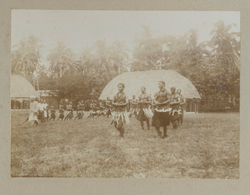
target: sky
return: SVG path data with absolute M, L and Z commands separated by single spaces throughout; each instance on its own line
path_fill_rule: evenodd
M 134 40 L 136 36 L 143 32 L 141 25 L 149 25 L 155 37 L 166 35 L 172 35 L 177 36 L 185 34 L 190 29 L 198 29 L 198 42 L 208 41 L 211 37 L 210 33 L 215 23 L 222 19 L 227 24 L 237 24 L 232 30 L 236 32 L 240 32 L 240 12 L 230 12 L 222 11 L 218 12 L 212 11 L 211 12 L 207 11 L 95 11 L 53 10 L 13 10 L 12 11 L 12 25 L 11 44 L 12 46 L 18 44 L 20 40 L 31 35 L 33 35 L 40 38 L 45 47 L 43 50 L 44 57 L 56 46 L 57 41 L 64 41 L 75 52 L 80 53 L 83 48 L 95 46 L 94 45 L 96 41 L 105 39 L 108 45 L 117 40 L 123 41 L 129 50 L 133 49 Z

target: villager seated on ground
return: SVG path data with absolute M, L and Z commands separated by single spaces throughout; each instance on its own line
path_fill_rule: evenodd
M 68 113 L 65 118 L 64 120 L 71 120 L 73 117 L 73 109 L 72 102 L 71 100 L 67 106 L 67 109 Z
M 63 102 L 60 102 L 59 107 L 59 116 L 58 121 L 59 119 L 62 120 L 64 119 L 64 106 Z
M 82 119 L 83 117 L 83 112 L 80 108 L 80 102 L 78 102 L 77 106 L 76 110 L 77 108 L 76 113 L 76 115 L 75 119 Z

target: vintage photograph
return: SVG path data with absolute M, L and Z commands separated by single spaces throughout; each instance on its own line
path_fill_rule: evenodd
M 125 11 L 33 10 L 12 9 L 11 18 L 11 165 L 11 177 L 116 178 L 164 178 L 187 179 L 239 179 L 240 91 L 240 12 L 232 11 Z

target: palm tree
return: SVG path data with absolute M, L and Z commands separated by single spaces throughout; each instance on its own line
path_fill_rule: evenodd
M 115 64 L 114 67 L 117 73 L 119 74 L 123 73 L 122 72 L 127 70 L 126 64 L 127 66 L 127 60 L 129 59 L 129 55 L 128 52 L 129 51 L 126 47 L 124 43 L 117 40 L 112 45 L 112 56 L 114 60 Z
M 95 61 L 94 63 L 96 67 L 99 71 L 101 73 L 108 73 L 112 75 L 115 75 L 115 66 L 113 57 L 112 52 L 112 46 L 107 46 L 107 45 L 104 39 L 102 42 L 101 40 L 98 40 L 95 45 L 96 49 L 96 53 L 94 61 Z
M 223 21 L 218 21 L 220 22 L 215 23 L 214 28 L 211 32 L 212 36 L 213 36 L 210 42 L 209 41 L 209 45 L 212 49 L 212 55 L 215 55 L 220 62 L 222 64 L 227 68 L 229 73 L 235 74 L 239 74 L 238 73 L 240 69 L 240 43 L 241 42 L 236 39 L 239 38 L 240 34 L 239 32 L 230 32 L 232 27 L 232 24 L 228 25 L 225 25 Z
M 39 59 L 42 58 L 41 53 L 41 49 L 43 46 L 38 43 L 42 40 L 32 35 L 27 38 L 25 38 L 19 42 L 19 44 L 14 46 L 12 51 L 11 54 L 11 72 L 14 73 L 18 74 L 22 74 L 26 77 L 30 77 L 36 69 Z
M 47 60 L 50 61 L 51 65 L 50 69 L 58 76 L 59 74 L 59 78 L 66 74 L 71 74 L 75 73 L 76 70 L 75 65 L 75 56 L 73 52 L 70 48 L 68 48 L 64 42 L 58 42 L 56 47 L 52 50 L 51 49 L 51 53 L 47 56 Z
M 133 64 L 133 69 L 136 70 L 145 69 L 149 70 L 153 69 L 157 69 L 161 68 L 160 64 L 158 64 L 159 60 L 164 57 L 163 54 L 163 45 L 161 41 L 161 39 L 152 37 L 152 32 L 149 26 L 144 25 L 140 26 L 143 28 L 143 33 L 142 33 L 135 38 L 135 46 L 133 52 L 133 57 L 134 61 Z
M 93 52 L 93 48 L 87 48 L 89 47 L 85 48 L 84 48 L 81 53 L 77 56 L 76 63 L 76 67 L 77 71 L 84 74 L 88 74 L 93 67 L 94 65 L 94 56 L 92 52 Z

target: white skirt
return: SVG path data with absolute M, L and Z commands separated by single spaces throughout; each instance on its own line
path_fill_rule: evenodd
M 124 112 L 120 111 L 121 112 L 117 111 L 113 111 L 115 112 L 112 112 L 113 121 L 117 123 L 119 122 L 119 120 L 125 125 L 129 125 L 130 123 L 129 117 L 129 113 L 128 112 Z
M 47 118 L 47 111 L 44 111 L 44 117 Z
M 37 121 L 38 119 L 37 118 L 37 114 L 36 114 L 33 112 L 32 111 L 29 115 L 29 121 L 35 121 L 33 120 Z

